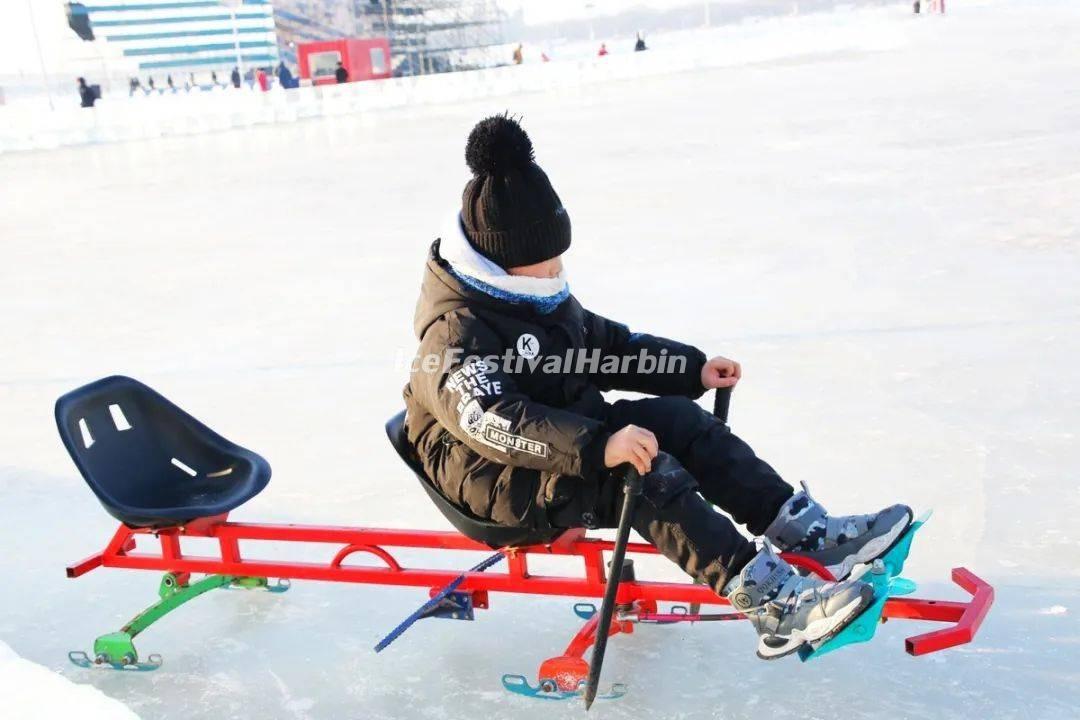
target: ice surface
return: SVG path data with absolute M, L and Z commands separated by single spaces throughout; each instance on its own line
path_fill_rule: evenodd
M 577 626 L 570 600 L 497 596 L 475 624 L 423 622 L 381 656 L 370 652 L 374 642 L 426 596 L 420 591 L 298 583 L 284 596 L 218 591 L 196 601 L 136 641 L 142 653 L 163 652 L 166 664 L 158 673 L 93 673 L 67 666 L 65 653 L 118 626 L 153 599 L 158 579 L 148 574 L 100 570 L 76 581 L 64 580 L 62 566 L 102 547 L 114 526 L 81 481 L 56 436 L 50 409 L 57 395 L 101 375 L 121 371 L 150 383 L 225 435 L 268 456 L 275 474 L 269 489 L 235 514 L 236 519 L 448 528 L 384 441 L 382 421 L 400 407 L 401 357 L 412 353 L 411 316 L 425 248 L 464 183 L 463 138 L 477 117 L 507 108 L 523 114 L 541 161 L 574 218 L 570 284 L 584 304 L 639 329 L 681 338 L 742 360 L 746 375 L 732 406 L 733 427 L 792 482 L 805 479 L 835 512 L 865 511 L 898 500 L 937 510 L 907 565 L 923 596 L 962 597 L 947 581 L 949 567 L 964 564 L 997 586 L 998 602 L 973 645 L 914 660 L 902 652 L 902 638 L 925 626 L 890 621 L 874 643 L 806 664 L 755 660 L 752 632 L 743 624 L 649 629 L 612 642 L 604 677 L 630 683 L 630 696 L 592 710 L 599 717 L 712 718 L 950 717 L 1077 717 L 1080 713 L 1080 629 L 1075 612 L 1043 614 L 1046 608 L 1080 606 L 1078 392 L 1080 337 L 1080 45 L 1080 7 L 1075 2 L 950 2 L 948 17 L 912 17 L 907 2 L 891 11 L 898 42 L 878 47 L 486 101 L 340 117 L 246 131 L 0 157 L 0 293 L 0 498 L 0 570 L 8 586 L 0 601 L 0 638 L 21 655 L 122 701 L 144 718 L 580 718 L 581 706 L 530 702 L 501 692 L 501 672 L 533 674 L 540 660 L 560 652 Z M 672 578 L 678 573 L 658 563 L 638 570 Z M 837 22 L 860 23 L 859 13 L 838 14 Z

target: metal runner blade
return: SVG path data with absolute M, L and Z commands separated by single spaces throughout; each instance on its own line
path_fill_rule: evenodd
M 487 558 L 455 578 L 388 633 L 374 648 L 376 653 L 380 652 L 394 641 L 419 620 L 424 618 L 443 600 L 458 588 L 464 581 L 468 573 L 477 572 L 482 572 L 496 564 L 504 558 L 504 554 L 500 551 Z

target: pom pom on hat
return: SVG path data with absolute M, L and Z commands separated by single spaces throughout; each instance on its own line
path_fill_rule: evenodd
M 506 113 L 484 118 L 469 133 L 464 156 L 473 176 L 466 185 L 462 198 L 461 223 L 469 242 L 477 251 L 503 268 L 527 266 L 556 257 L 566 251 L 571 241 L 570 219 L 548 177 L 534 160 L 532 143 L 516 119 Z
M 500 175 L 509 170 L 524 170 L 534 162 L 533 146 L 527 134 L 515 119 L 504 113 L 486 118 L 478 123 L 470 133 L 467 142 L 465 156 L 467 165 L 475 176 L 492 175 Z

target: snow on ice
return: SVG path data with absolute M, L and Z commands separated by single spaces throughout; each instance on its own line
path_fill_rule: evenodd
M 138 720 L 138 716 L 120 702 L 108 697 L 101 691 L 89 685 L 75 683 L 37 664 L 22 658 L 0 640 L 0 695 L 3 699 L 6 717 L 28 717 L 47 718 L 76 715 L 82 720 Z

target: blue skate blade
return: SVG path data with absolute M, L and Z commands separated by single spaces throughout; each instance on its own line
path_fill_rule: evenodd
M 909 594 L 915 590 L 915 583 L 905 578 L 895 577 L 902 570 L 908 555 L 914 535 L 931 515 L 927 512 L 912 524 L 901 538 L 888 553 L 881 558 L 887 572 L 881 573 L 866 572 L 860 579 L 873 585 L 874 589 L 874 600 L 857 618 L 833 637 L 816 646 L 804 645 L 798 652 L 800 659 L 805 662 L 829 653 L 849 645 L 867 642 L 874 637 L 888 597 Z
M 573 612 L 581 619 L 588 621 L 598 612 L 597 608 L 593 603 L 578 602 L 573 607 Z

